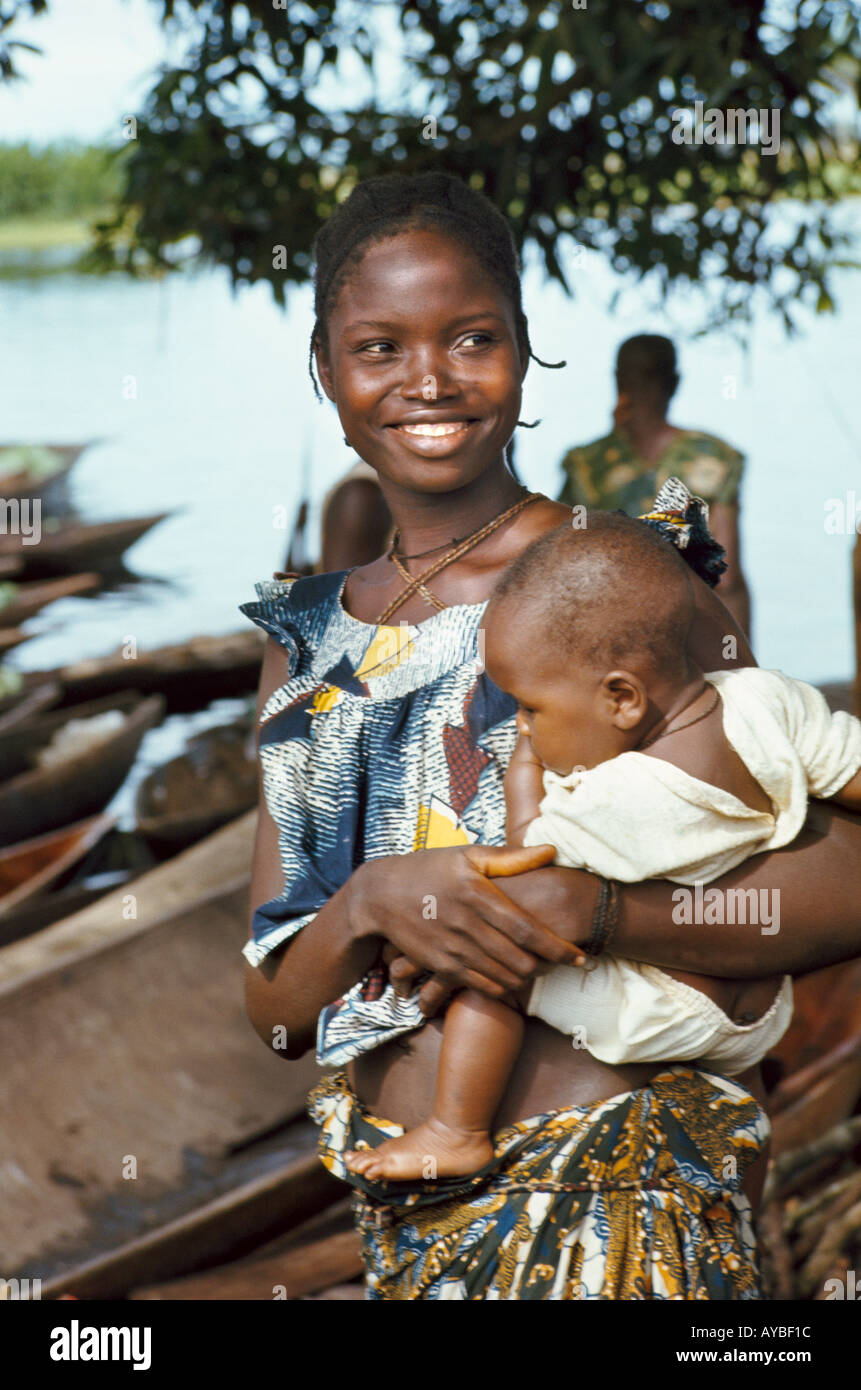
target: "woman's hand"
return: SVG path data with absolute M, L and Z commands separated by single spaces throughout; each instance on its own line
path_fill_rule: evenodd
M 554 852 L 552 845 L 526 849 L 472 845 L 369 860 L 355 872 L 350 883 L 350 921 L 355 938 L 383 936 L 407 962 L 394 971 L 402 987 L 419 971 L 434 975 L 422 991 L 422 1007 L 433 1013 L 449 992 L 469 986 L 497 999 L 523 986 L 543 963 L 579 964 L 584 959 L 579 949 L 547 929 L 525 909 L 518 906 L 489 880 L 497 877 L 526 873 L 552 863 Z

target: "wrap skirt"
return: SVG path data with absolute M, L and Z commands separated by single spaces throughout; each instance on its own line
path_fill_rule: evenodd
M 353 1093 L 343 1072 L 323 1080 L 308 1097 L 308 1114 L 320 1126 L 319 1154 L 328 1171 L 354 1187 L 354 1208 L 361 1237 L 368 1300 L 754 1300 L 762 1297 L 751 1206 L 741 1186 L 746 1170 L 762 1151 L 771 1130 L 766 1114 L 748 1091 L 731 1080 L 688 1065 L 669 1066 L 642 1087 L 589 1105 L 563 1108 L 517 1122 L 494 1134 L 494 1160 L 468 1178 L 375 1183 L 345 1169 L 343 1154 L 403 1133 L 403 1127 L 370 1114 Z

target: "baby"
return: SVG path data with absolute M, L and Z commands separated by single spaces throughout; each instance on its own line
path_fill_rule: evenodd
M 805 822 L 808 793 L 861 809 L 861 722 L 846 714 L 832 714 L 816 689 L 778 673 L 754 668 L 704 673 L 691 662 L 687 647 L 695 610 L 691 578 L 679 551 L 646 523 L 615 513 L 591 513 L 585 531 L 564 527 L 539 539 L 504 573 L 485 614 L 485 665 L 490 678 L 518 701 L 518 741 L 505 778 L 508 842 L 555 847 L 557 863 L 628 883 L 659 876 L 687 886 L 708 883 L 757 853 L 790 843 Z M 491 1127 L 523 1039 L 523 1010 L 558 1028 L 607 1064 L 693 1060 L 718 1074 L 738 1074 L 759 1061 L 787 1029 L 792 1013 L 791 981 L 785 976 L 767 1013 L 750 1023 L 734 1021 L 710 996 L 714 981 L 596 953 L 591 970 L 551 966 L 517 997 L 501 1002 L 467 989 L 454 996 L 445 1018 L 433 1113 L 422 1125 L 375 1148 L 347 1154 L 347 1167 L 373 1180 L 463 1176 L 476 1171 L 493 1158 Z M 598 944 L 611 925 L 598 914 Z

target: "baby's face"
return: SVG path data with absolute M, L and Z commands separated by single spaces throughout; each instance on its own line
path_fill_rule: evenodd
M 565 777 L 577 767 L 591 768 L 620 752 L 617 734 L 600 693 L 600 679 L 594 671 L 574 669 L 573 663 L 546 641 L 530 635 L 527 622 L 518 622 L 507 604 L 504 610 L 491 610 L 485 629 L 485 669 L 493 682 L 518 702 L 518 727 L 529 736 L 534 754 L 545 767 Z

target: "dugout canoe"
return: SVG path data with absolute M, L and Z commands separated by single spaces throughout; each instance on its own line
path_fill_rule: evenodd
M 24 576 L 32 578 L 49 577 L 87 570 L 108 571 L 117 564 L 124 552 L 154 526 L 168 517 L 171 513 L 157 513 L 149 516 L 90 524 L 73 521 L 62 522 L 53 527 L 50 520 L 43 523 L 38 543 L 25 544 L 22 536 L 8 534 L 0 535 L 0 560 L 9 559 L 18 563 Z
M 23 695 L 3 704 L 0 714 L 0 738 L 56 704 L 62 694 L 60 682 L 43 680 L 25 690 Z
M 42 834 L 103 810 L 126 778 L 146 733 L 164 717 L 164 701 L 159 695 L 140 699 L 133 696 L 121 700 L 98 702 L 73 712 L 62 710 L 44 714 L 0 740 L 7 757 L 4 779 L 0 785 L 0 846 Z M 24 769 L 12 774 L 9 769 L 19 752 L 27 759 Z M 97 721 L 90 730 L 71 727 L 74 719 Z M 65 751 L 59 746 L 72 739 L 73 734 L 79 736 Z M 118 715 L 105 730 L 105 716 Z
M 90 906 L 109 893 L 131 882 L 156 864 L 156 857 L 142 839 L 133 832 L 110 828 L 104 838 L 100 839 L 77 860 L 69 872 L 64 871 L 51 887 L 0 915 L 0 947 L 21 940 Z
M 93 441 L 78 445 L 36 445 L 6 444 L 0 445 L 0 498 L 36 498 L 54 505 L 67 502 L 67 487 L 70 471 L 80 456 Z M 53 456 L 54 470 L 46 474 L 41 464 L 47 456 Z M 35 454 L 40 456 L 37 464 L 27 462 Z
M 154 769 L 138 786 L 135 803 L 137 833 L 160 855 L 175 853 L 253 808 L 257 798 L 258 775 L 251 717 L 247 717 L 233 723 L 213 727 L 190 738 L 183 753 Z
M 9 626 L 11 627 L 0 627 L 0 656 L 25 642 L 35 634 L 23 632 L 19 627 Z
M 0 1237 L 5 1277 L 57 1277 L 86 1263 L 111 1261 L 111 1253 L 141 1241 L 123 1276 L 129 1287 L 192 1271 L 204 1246 L 212 1262 L 235 1254 L 250 1230 L 266 1240 L 300 1220 L 308 1189 L 291 1186 L 293 1209 L 279 1208 L 284 1144 L 266 1149 L 265 1139 L 303 1112 L 307 1091 L 319 1074 L 312 1058 L 286 1062 L 264 1045 L 249 1025 L 243 1003 L 241 950 L 250 916 L 249 885 L 256 811 L 136 880 L 131 903 L 126 888 L 111 894 L 84 912 L 0 950 L 0 1110 L 4 1117 L 4 1151 L 0 1171 Z M 314 1192 L 331 1181 L 315 1158 L 310 1134 L 287 1160 L 304 1155 Z M 112 1296 L 116 1274 L 70 1290 L 85 1296 Z M 193 1222 L 192 1216 L 214 1202 L 227 1206 L 226 1222 Z M 155 1235 L 168 1224 L 174 1232 L 168 1254 L 147 1259 L 147 1250 L 166 1248 Z M 258 1184 L 245 1203 L 232 1203 L 230 1193 L 246 1184 Z
M 29 619 L 47 605 L 61 598 L 77 596 L 95 591 L 101 584 L 101 576 L 93 572 L 86 572 L 51 580 L 16 583 L 16 590 L 10 597 L 8 602 L 0 606 L 0 621 L 9 625 L 17 625 Z
M 80 661 L 24 678 L 25 688 L 40 681 L 56 680 L 63 690 L 58 705 L 63 707 L 126 690 L 134 690 L 141 694 L 157 692 L 164 696 L 168 713 L 196 711 L 218 698 L 246 695 L 255 691 L 258 685 L 266 635 L 251 625 L 238 631 L 218 636 L 205 635 L 150 650 L 139 650 L 132 658 L 120 648 L 108 656 Z
M 115 713 L 119 716 L 127 716 L 139 706 L 142 697 L 133 691 L 123 691 L 97 700 L 83 702 L 70 708 L 56 707 L 35 710 L 27 717 L 21 717 L 11 729 L 0 729 L 0 792 L 4 783 L 32 769 L 39 754 L 71 720 L 89 720 L 108 713 Z
M 8 914 L 49 889 L 65 874 L 73 869 L 109 831 L 115 822 L 114 817 L 101 814 L 67 826 L 59 830 L 14 844 L 0 850 L 0 926 Z

